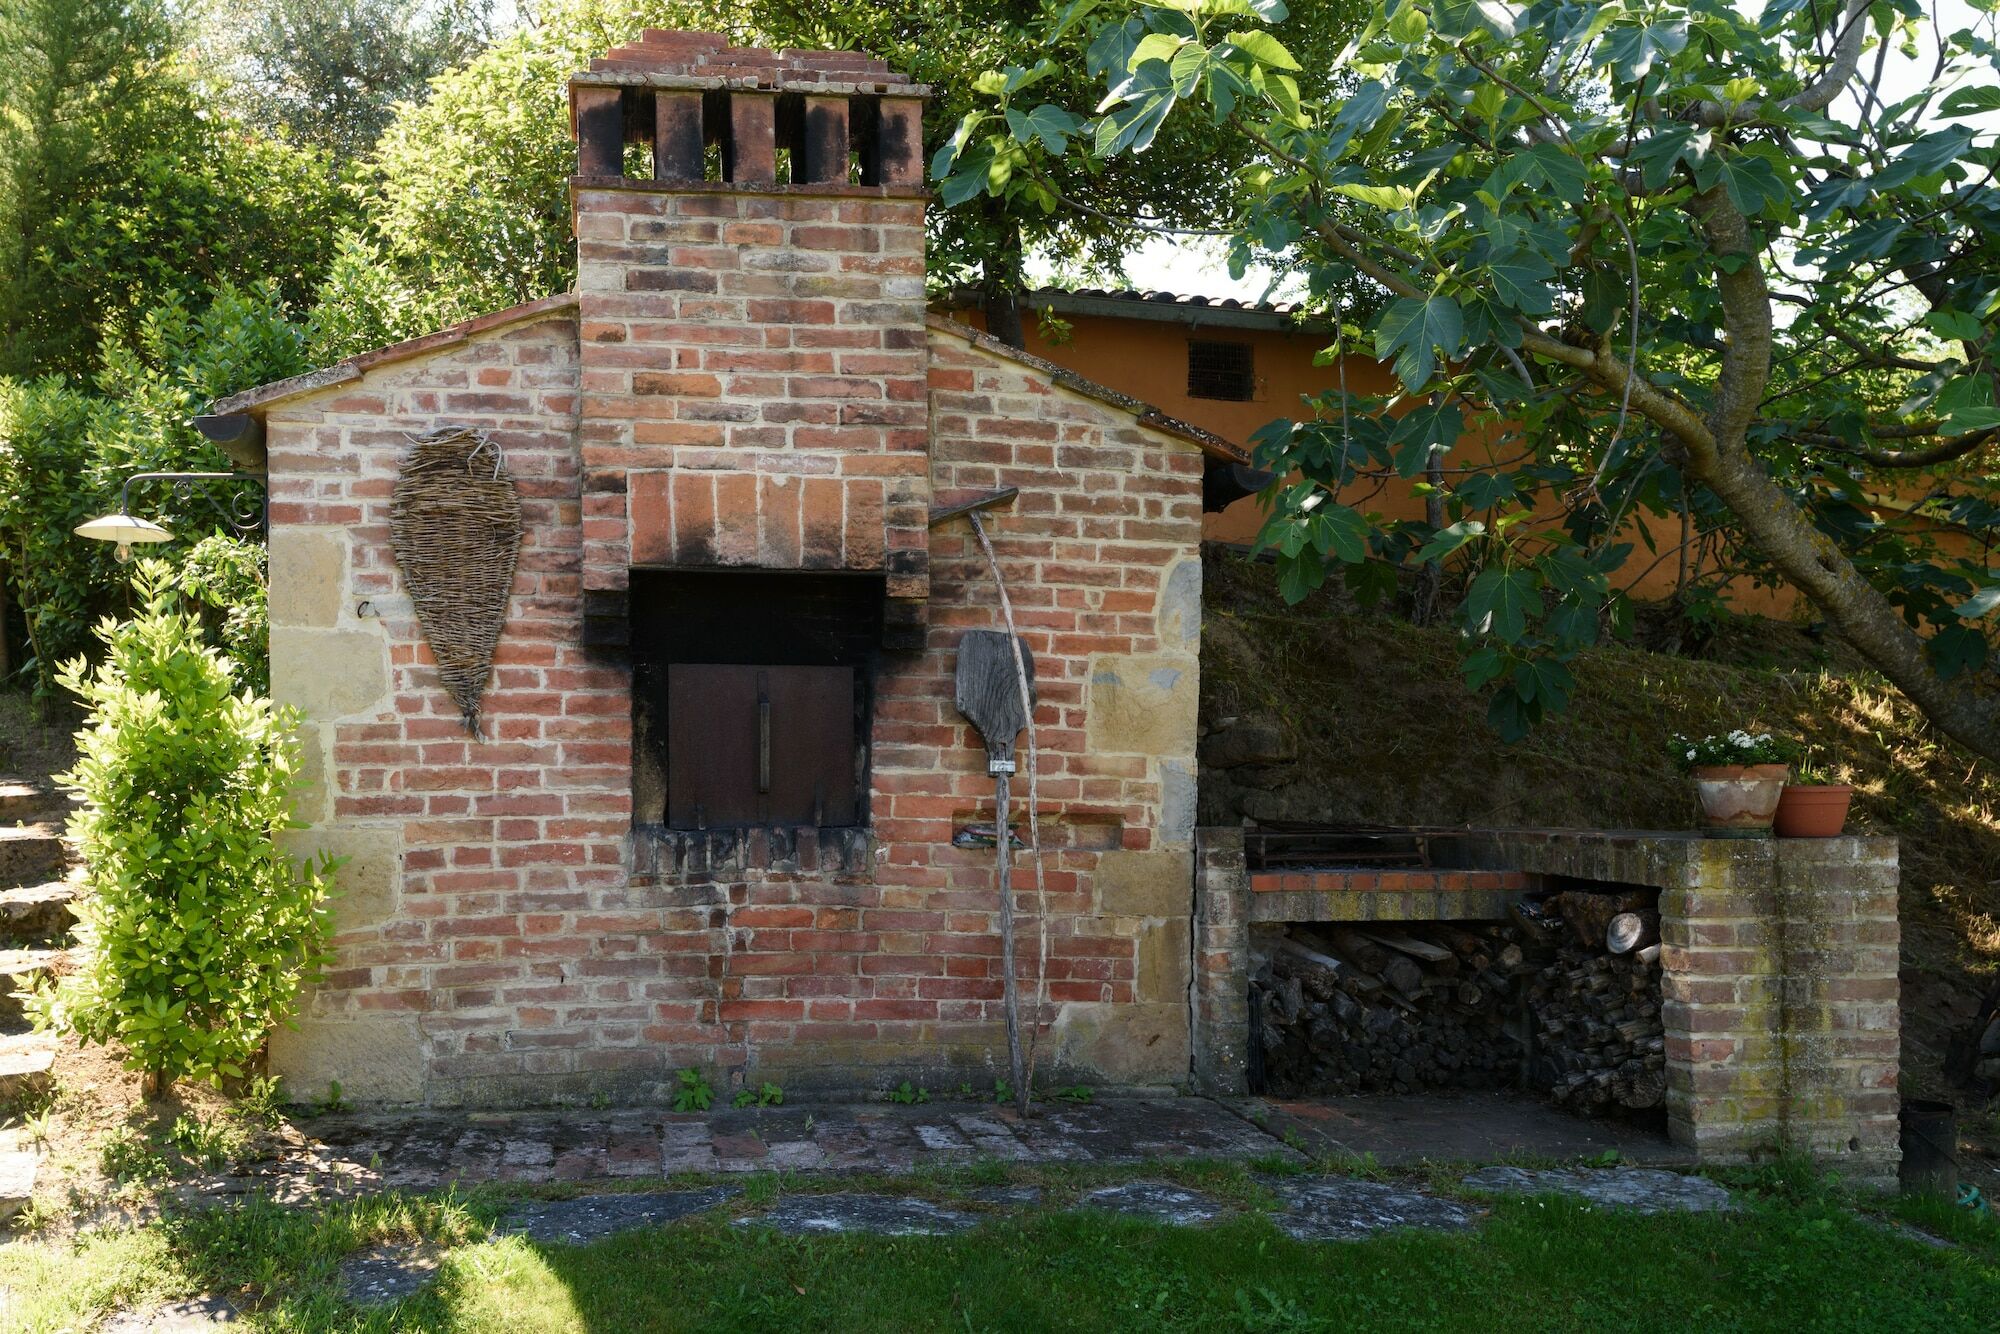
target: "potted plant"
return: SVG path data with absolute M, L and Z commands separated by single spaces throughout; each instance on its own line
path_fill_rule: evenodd
M 1853 793 L 1853 785 L 1829 781 L 1832 775 L 1810 755 L 1798 762 L 1793 780 L 1785 783 L 1774 818 L 1774 829 L 1778 836 L 1796 838 L 1829 838 L 1842 833 Z
M 1739 730 L 1692 739 L 1675 735 L 1674 754 L 1678 765 L 1693 778 L 1705 828 L 1722 836 L 1755 836 L 1769 833 L 1790 769 L 1792 746 L 1768 733 L 1753 734 Z

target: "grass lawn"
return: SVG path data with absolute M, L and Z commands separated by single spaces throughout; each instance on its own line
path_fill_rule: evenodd
M 1402 1233 L 1363 1243 L 1302 1244 L 1282 1235 L 1258 1209 L 1268 1198 L 1242 1169 L 1180 1165 L 1163 1173 L 1237 1201 L 1245 1212 L 1213 1229 L 1174 1229 L 1058 1207 L 1078 1186 L 1133 1175 L 1019 1171 L 1011 1179 L 1044 1183 L 1050 1207 L 995 1215 L 976 1231 L 944 1238 L 786 1237 L 727 1221 L 787 1190 L 896 1188 L 950 1200 L 954 1183 L 755 1179 L 746 1196 L 714 1214 L 574 1248 L 489 1236 L 489 1226 L 520 1192 L 485 1190 L 450 1199 L 385 1196 L 297 1210 L 258 1202 L 62 1239 L 31 1237 L 0 1248 L 0 1325 L 30 1331 L 88 1328 L 103 1313 L 203 1291 L 232 1297 L 255 1327 L 289 1330 L 613 1331 L 617 1330 L 1488 1329 L 1992 1331 L 2000 1322 L 2000 1225 L 1935 1205 L 1900 1203 L 1893 1211 L 1959 1243 L 1943 1250 L 1907 1238 L 1827 1193 L 1773 1176 L 1753 1178 L 1741 1213 L 1648 1218 L 1552 1199 L 1499 1201 L 1475 1234 Z M 336 1270 L 344 1256 L 372 1244 L 425 1239 L 447 1247 L 438 1283 L 399 1306 L 362 1312 L 344 1302 Z

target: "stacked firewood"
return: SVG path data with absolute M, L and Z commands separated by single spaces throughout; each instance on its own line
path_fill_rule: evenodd
M 1412 1092 L 1428 1088 L 1476 1089 L 1514 1086 L 1521 1078 L 1528 1039 L 1515 1002 L 1518 978 L 1534 969 L 1503 925 L 1463 927 L 1429 924 L 1291 927 L 1252 986 L 1266 1086 L 1275 1092 Z
M 1281 1095 L 1529 1087 L 1582 1116 L 1656 1107 L 1666 1089 L 1656 918 L 1649 895 L 1564 892 L 1525 906 L 1507 923 L 1321 924 L 1289 927 L 1253 979 L 1251 1001 L 1264 1088 Z
M 1566 892 L 1546 901 L 1544 914 L 1528 909 L 1517 915 L 1524 931 L 1534 934 L 1539 926 L 1555 954 L 1526 985 L 1526 998 L 1534 1023 L 1534 1049 L 1529 1082 L 1561 1106 L 1585 1116 L 1651 1109 L 1663 1104 L 1666 1085 L 1657 917 L 1648 895 Z

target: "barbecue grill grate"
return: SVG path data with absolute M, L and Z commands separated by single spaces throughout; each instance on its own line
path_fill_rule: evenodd
M 1245 831 L 1246 860 L 1251 871 L 1299 868 L 1364 867 L 1426 867 L 1432 864 L 1428 837 L 1420 832 L 1387 826 L 1282 825 L 1274 824 Z

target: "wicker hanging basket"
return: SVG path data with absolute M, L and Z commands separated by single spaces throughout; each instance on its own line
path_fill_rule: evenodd
M 456 426 L 409 437 L 414 447 L 401 466 L 391 505 L 391 545 L 443 684 L 459 708 L 469 730 L 477 734 L 480 702 L 503 627 L 522 534 L 521 502 L 494 443 L 473 430 Z

